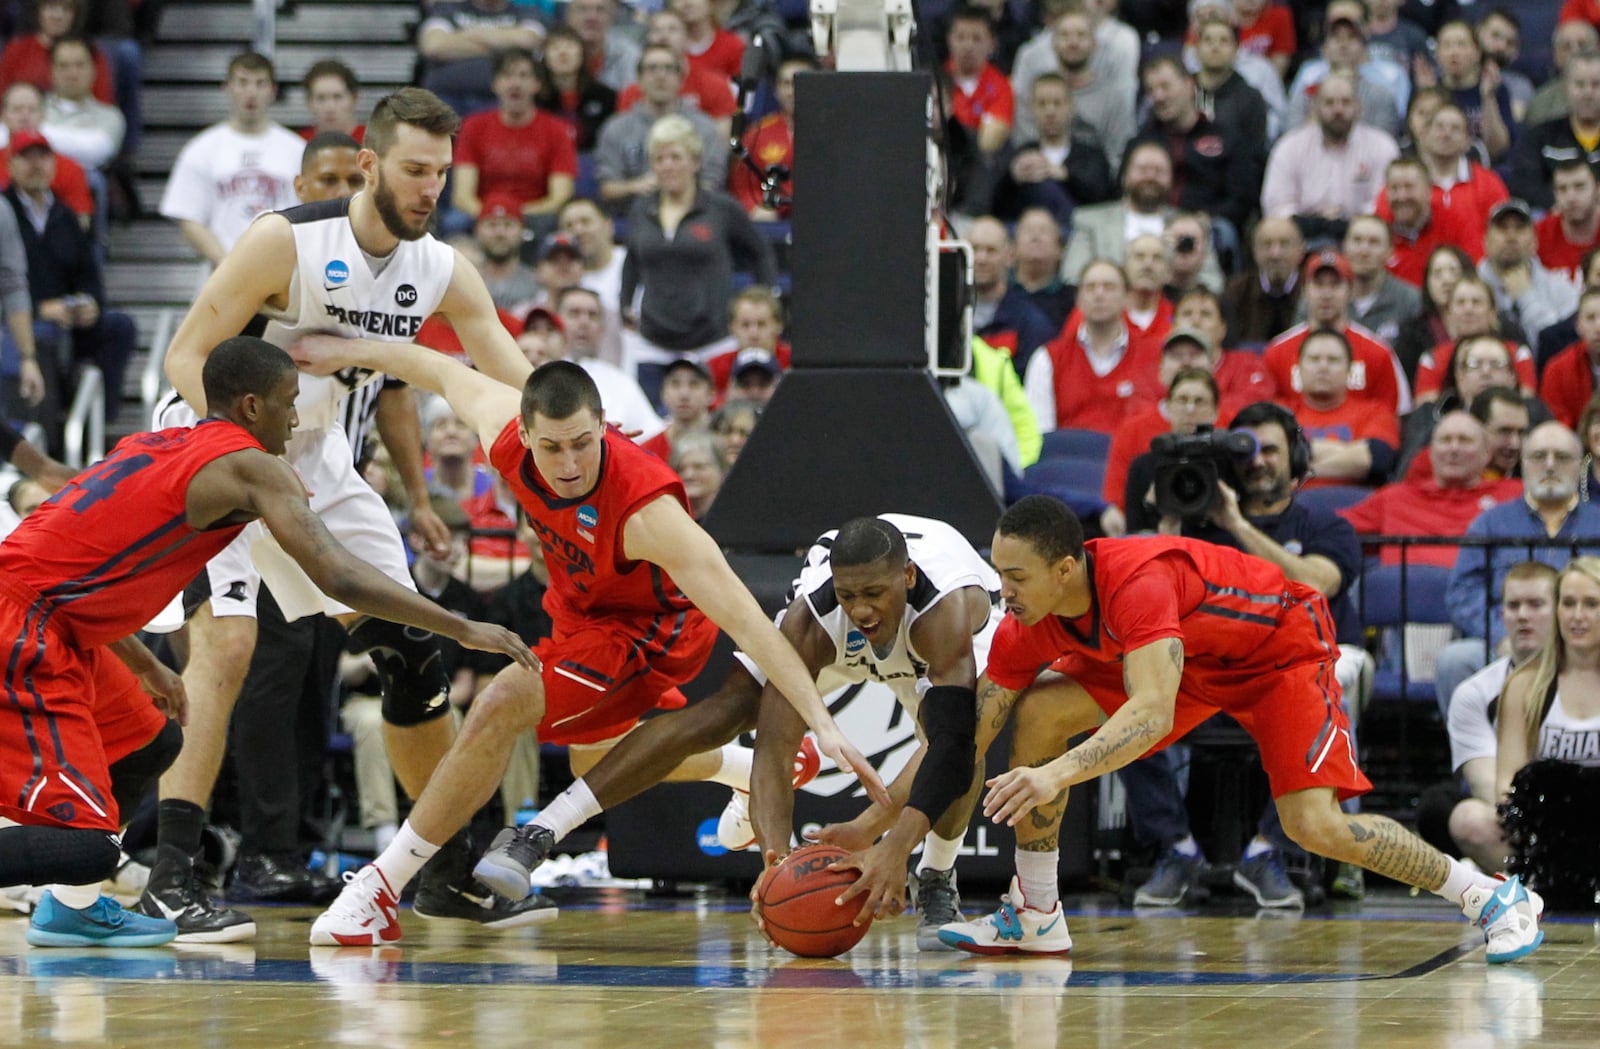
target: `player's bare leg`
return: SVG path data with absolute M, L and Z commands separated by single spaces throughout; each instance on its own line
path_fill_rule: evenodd
M 1463 913 L 1486 933 L 1490 962 L 1511 961 L 1530 953 L 1543 939 L 1537 923 L 1543 909 L 1543 899 L 1522 887 L 1516 878 L 1505 882 L 1473 869 L 1440 852 L 1390 818 L 1369 814 L 1346 814 L 1339 807 L 1333 789 L 1317 788 L 1289 793 L 1276 799 L 1286 834 L 1305 850 L 1340 861 L 1352 863 L 1404 884 L 1426 889 L 1462 907 Z
M 256 925 L 245 913 L 215 905 L 200 884 L 193 867 L 200 849 L 206 809 L 226 751 L 229 720 L 247 673 L 256 639 L 257 625 L 253 616 L 214 616 L 209 602 L 203 602 L 188 623 L 188 661 L 182 676 L 190 707 L 181 753 L 160 779 L 158 858 L 137 908 L 148 916 L 169 918 L 179 926 L 178 942 L 227 942 L 253 937 Z
M 1064 789 L 1051 803 L 1034 808 L 1015 828 L 1017 873 L 999 911 L 974 921 L 947 924 L 938 935 L 944 944 L 978 954 L 1060 954 L 1071 950 L 1071 941 L 1061 908 L 1059 892 L 1059 838 L 1068 792 Z M 1085 690 L 1069 679 L 1043 680 L 1019 696 L 1013 713 L 1011 767 L 1041 766 L 1066 752 L 1072 738 L 1099 725 L 1104 716 Z

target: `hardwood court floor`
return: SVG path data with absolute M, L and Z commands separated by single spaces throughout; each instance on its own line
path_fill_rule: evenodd
M 592 892 L 567 900 L 556 923 L 502 934 L 428 923 L 405 911 L 403 947 L 308 949 L 309 909 L 254 907 L 260 931 L 256 943 L 109 952 L 27 948 L 22 917 L 0 917 L 0 1045 L 222 1046 L 555 1047 L 562 1049 L 784 1049 L 852 1047 L 1055 1049 L 1059 1047 L 1154 1047 L 1487 1049 L 1500 1046 L 1593 1047 L 1600 1045 L 1600 927 L 1590 920 L 1550 921 L 1545 945 L 1525 962 L 1489 968 L 1473 932 L 1440 902 L 1392 895 L 1309 916 L 1121 911 L 1093 898 L 1069 900 L 1072 959 L 1001 960 L 916 952 L 912 918 L 881 924 L 843 961 L 796 960 L 770 949 L 751 931 L 739 900 L 721 896 L 665 901 L 614 892 Z

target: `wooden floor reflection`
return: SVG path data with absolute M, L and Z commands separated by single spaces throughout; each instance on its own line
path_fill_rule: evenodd
M 1434 902 L 1391 897 L 1345 911 L 1308 917 L 1124 912 L 1079 900 L 1072 959 L 998 960 L 916 952 L 911 918 L 881 924 L 843 961 L 799 961 L 771 950 L 754 935 L 734 901 L 716 897 L 666 903 L 613 893 L 581 896 L 551 925 L 501 935 L 424 922 L 406 912 L 403 947 L 376 949 L 307 949 L 308 910 L 259 908 L 257 943 L 109 952 L 31 949 L 24 944 L 25 919 L 0 916 L 0 1045 L 473 1047 L 556 1046 L 565 1049 L 783 1049 L 900 1046 L 928 1049 L 1185 1046 L 1464 1049 L 1503 1046 L 1600 1046 L 1600 930 L 1591 921 L 1551 922 L 1544 947 L 1525 963 L 1490 968 L 1466 925 Z

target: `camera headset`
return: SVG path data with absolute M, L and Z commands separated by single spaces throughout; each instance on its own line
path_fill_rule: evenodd
M 1262 401 L 1247 406 L 1236 415 L 1230 425 L 1229 429 L 1251 428 L 1264 423 L 1275 423 L 1283 430 L 1288 445 L 1289 467 L 1292 479 L 1297 482 L 1301 481 L 1309 474 L 1311 458 L 1311 447 L 1308 439 L 1293 413 L 1278 404 Z

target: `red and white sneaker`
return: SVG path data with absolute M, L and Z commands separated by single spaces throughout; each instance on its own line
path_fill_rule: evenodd
M 345 885 L 339 896 L 313 923 L 310 934 L 310 944 L 314 946 L 376 946 L 397 942 L 402 936 L 398 916 L 399 903 L 398 896 L 375 865 L 369 864 L 354 872 L 344 874 Z
M 755 843 L 755 835 L 748 811 L 749 792 L 733 789 L 732 797 L 718 820 L 718 838 L 723 847 L 731 851 L 743 851 Z M 797 789 L 811 782 L 820 770 L 820 755 L 814 739 L 809 735 L 805 735 L 793 761 L 792 786 Z

